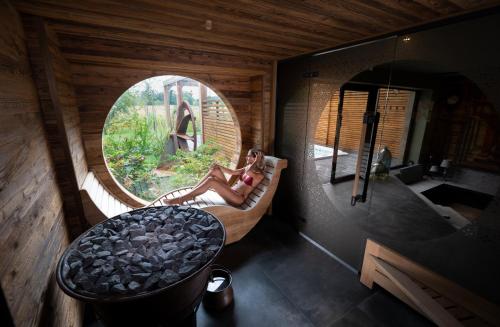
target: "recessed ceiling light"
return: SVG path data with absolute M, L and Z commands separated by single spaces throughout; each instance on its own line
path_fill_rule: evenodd
M 204 25 L 206 30 L 211 30 L 212 28 L 212 20 L 206 20 L 205 25 Z

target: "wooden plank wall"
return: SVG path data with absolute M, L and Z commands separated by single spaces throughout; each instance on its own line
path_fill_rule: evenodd
M 46 138 L 37 94 L 28 60 L 23 30 L 18 15 L 5 0 L 0 0 L 0 77 L 1 85 L 0 91 L 0 182 L 0 283 L 15 326 L 81 326 L 82 319 L 81 308 L 77 302 L 63 294 L 55 284 L 54 271 L 57 261 L 69 241 L 68 227 L 65 221 L 62 198 L 56 181 L 55 170 Z
M 205 52 L 173 47 L 103 39 L 97 37 L 93 34 L 87 36 L 81 35 L 82 29 L 72 30 L 70 26 L 55 25 L 64 57 L 69 61 L 79 107 L 82 135 L 89 168 L 94 170 L 105 186 L 116 196 L 131 206 L 140 206 L 145 204 L 115 183 L 106 166 L 102 152 L 102 130 L 109 110 L 118 97 L 127 89 L 139 81 L 155 76 L 176 74 L 193 78 L 205 84 L 217 92 L 234 112 L 241 134 L 241 153 L 245 153 L 251 146 L 261 146 L 253 143 L 258 139 L 253 135 L 260 132 L 252 128 L 252 93 L 250 80 L 252 76 L 265 76 L 266 80 L 271 80 L 272 68 L 272 61 L 212 52 Z M 263 110 L 270 115 L 270 101 L 268 100 Z M 238 152 L 240 164 L 244 159 Z M 270 93 L 270 87 L 265 91 Z
M 57 36 L 46 25 L 41 18 L 30 16 L 24 16 L 23 21 L 27 37 L 31 64 L 35 72 L 34 77 L 38 92 L 48 140 L 56 167 L 58 182 L 63 195 L 64 208 L 67 222 L 74 239 L 88 227 L 84 215 L 79 191 L 88 171 L 81 137 L 80 128 L 79 114 L 67 62 L 60 54 Z
M 402 158 L 404 154 L 404 146 L 408 130 L 407 121 L 407 117 L 413 108 L 412 95 L 415 92 L 406 90 L 390 90 L 387 103 L 387 109 L 385 110 L 386 89 L 380 89 L 378 98 L 377 109 L 381 114 L 377 136 L 376 145 L 387 145 L 392 154 L 393 158 Z M 358 151 L 363 114 L 365 110 L 368 94 L 367 92 L 351 91 L 346 91 L 344 97 L 344 103 L 342 127 L 339 148 L 344 151 Z M 335 92 L 322 113 L 317 125 L 315 135 L 315 140 L 316 144 L 328 146 L 333 146 L 337 121 L 338 103 L 338 92 Z
M 253 138 L 252 139 L 253 144 L 258 148 L 262 148 L 263 141 L 263 133 L 264 115 L 262 110 L 264 103 L 264 91 L 263 93 L 264 83 L 262 76 L 251 77 L 250 83 L 251 91 L 251 101 L 252 121 L 251 119 L 252 134 Z

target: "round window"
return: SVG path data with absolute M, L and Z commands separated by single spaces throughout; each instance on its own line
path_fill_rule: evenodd
M 232 109 L 209 87 L 193 79 L 180 76 L 165 75 L 151 78 L 141 81 L 124 92 L 116 101 L 108 114 L 103 131 L 103 154 L 109 171 L 117 182 L 134 195 L 149 202 L 168 191 L 196 184 L 208 170 L 211 164 L 215 162 L 228 167 L 240 148 L 237 125 L 233 119 Z

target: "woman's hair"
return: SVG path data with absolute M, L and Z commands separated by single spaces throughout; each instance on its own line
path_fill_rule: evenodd
M 253 148 L 248 151 L 256 158 L 259 156 L 260 153 L 261 157 L 260 160 L 254 162 L 254 164 L 252 164 L 252 168 L 261 172 L 264 171 L 265 167 L 265 156 L 263 151 L 259 149 Z

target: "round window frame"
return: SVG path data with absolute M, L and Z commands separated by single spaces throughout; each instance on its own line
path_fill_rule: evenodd
M 202 84 L 216 94 L 221 99 L 228 109 L 235 126 L 236 138 L 236 148 L 231 160 L 230 167 L 234 168 L 245 159 L 242 156 L 242 140 L 240 123 L 236 112 L 233 106 L 226 96 L 209 82 L 206 81 L 200 78 L 195 78 L 188 75 L 169 74 L 165 72 L 165 74 L 149 76 L 145 78 L 141 78 L 136 82 L 122 91 L 118 97 L 117 96 L 107 111 L 106 116 L 100 129 L 100 136 L 99 140 L 100 144 L 101 154 L 102 161 L 106 169 L 103 173 L 111 178 L 111 180 L 116 187 L 120 190 L 122 194 L 117 194 L 111 190 L 108 190 L 111 194 L 118 197 L 122 201 L 132 206 L 137 207 L 149 205 L 150 201 L 141 198 L 126 189 L 115 177 L 111 172 L 104 154 L 104 127 L 114 104 L 126 91 L 138 84 L 152 78 L 164 76 L 176 76 L 190 79 Z

